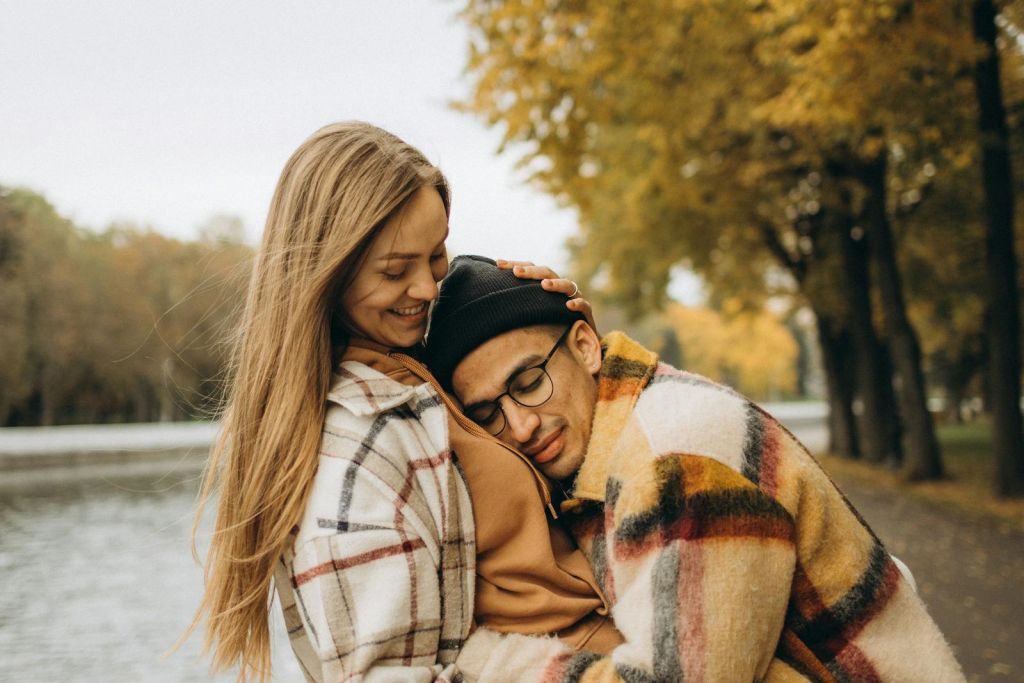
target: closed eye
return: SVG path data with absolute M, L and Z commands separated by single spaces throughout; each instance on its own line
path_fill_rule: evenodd
M 486 403 L 484 404 L 479 404 L 465 411 L 466 415 L 475 422 L 485 426 L 493 422 L 501 409 L 495 403 Z
M 519 388 L 520 391 L 528 392 L 537 389 L 542 383 L 544 379 L 544 374 L 538 374 L 536 378 L 531 381 L 528 385 Z

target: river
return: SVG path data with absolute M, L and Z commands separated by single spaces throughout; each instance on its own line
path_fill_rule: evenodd
M 80 468 L 75 476 L 0 487 L 0 677 L 3 681 L 137 683 L 144 681 L 190 682 L 210 680 L 206 662 L 200 658 L 202 633 L 197 633 L 178 651 L 164 659 L 163 655 L 187 628 L 202 592 L 202 570 L 191 557 L 189 543 L 193 508 L 198 486 L 196 471 L 159 473 L 123 478 L 92 476 L 88 468 Z M 274 636 L 274 681 L 303 681 L 289 647 L 280 615 L 275 607 Z M 235 677 L 227 673 L 213 680 L 231 681 Z

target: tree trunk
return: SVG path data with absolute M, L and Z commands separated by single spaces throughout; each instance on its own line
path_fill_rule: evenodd
M 41 391 L 40 426 L 50 426 L 54 425 L 55 417 L 55 399 L 54 382 L 49 379 L 46 372 L 44 370 Z
M 890 431 L 890 442 L 893 453 L 892 465 L 897 469 L 901 468 L 904 462 L 903 429 L 898 408 L 898 403 L 895 386 L 896 375 L 893 370 L 893 365 L 889 348 L 883 341 L 879 340 L 879 350 L 884 376 L 890 379 L 882 388 L 885 414 L 890 417 L 888 424 Z
M 841 457 L 850 458 L 858 458 L 860 454 L 852 407 L 853 399 L 852 382 L 843 359 L 850 357 L 849 351 L 850 343 L 848 334 L 837 327 L 833 321 L 824 315 L 816 314 L 818 336 L 826 379 L 829 407 L 830 450 Z
M 969 388 L 980 369 L 985 366 L 984 361 L 981 355 L 970 350 L 963 350 L 955 354 L 939 354 L 938 359 L 938 367 L 940 380 L 946 394 L 946 412 L 947 420 L 960 425 L 965 422 L 964 410 Z
M 964 424 L 963 411 L 963 405 L 966 394 L 966 385 L 956 382 L 950 382 L 946 387 L 946 410 L 947 420 L 954 424 Z
M 862 179 L 868 191 L 865 209 L 869 233 L 869 241 L 876 263 L 890 351 L 898 382 L 898 396 L 908 444 L 906 471 L 910 480 L 933 480 L 943 477 L 943 465 L 932 419 L 928 408 L 924 377 L 921 367 L 921 354 L 919 342 L 907 315 L 886 203 L 887 151 L 882 151 L 874 161 L 864 167 Z
M 851 334 L 855 358 L 855 384 L 863 409 L 857 419 L 859 441 L 863 455 L 868 462 L 893 464 L 897 462 L 896 431 L 895 424 L 898 420 L 890 400 L 892 377 L 883 358 L 883 351 L 873 327 L 870 295 L 869 250 L 863 235 L 856 235 L 852 226 L 844 222 L 835 226 L 839 231 L 847 287 Z
M 996 461 L 995 491 L 998 496 L 1024 496 L 1024 423 L 1020 408 L 1021 386 L 1020 307 L 1017 280 L 1013 220 L 1014 203 L 1005 111 L 999 73 L 999 55 L 996 43 L 996 11 L 992 0 L 975 0 L 973 7 L 973 29 L 975 38 L 987 47 L 989 53 L 976 64 L 974 77 L 979 109 L 979 121 L 987 226 L 986 247 L 988 296 L 986 322 L 991 413 L 993 417 L 993 450 Z

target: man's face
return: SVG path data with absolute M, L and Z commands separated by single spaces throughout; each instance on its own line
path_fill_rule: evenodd
M 557 480 L 570 478 L 581 466 L 589 439 L 597 389 L 596 374 L 600 368 L 600 344 L 595 332 L 584 322 L 574 324 L 545 365 L 547 376 L 538 381 L 550 383 L 550 397 L 540 405 L 532 407 L 521 405 L 508 395 L 501 396 L 498 403 L 503 414 L 497 412 L 494 425 L 484 425 L 492 434 L 504 418 L 504 427 L 496 437 L 521 451 L 546 475 Z M 478 347 L 464 358 L 452 374 L 453 389 L 469 415 L 475 414 L 480 405 L 489 402 L 510 389 L 526 403 L 533 403 L 530 397 L 531 383 L 523 385 L 520 378 L 530 377 L 530 370 L 545 361 L 565 327 L 534 326 L 514 330 L 495 337 Z

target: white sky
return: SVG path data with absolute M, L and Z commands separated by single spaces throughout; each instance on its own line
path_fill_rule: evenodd
M 303 139 L 323 124 L 354 117 L 380 125 L 418 147 L 447 174 L 453 188 L 450 252 L 530 259 L 564 269 L 568 257 L 562 245 L 576 229 L 575 215 L 538 191 L 524 187 L 523 174 L 512 171 L 516 155 L 495 156 L 500 135 L 475 118 L 452 111 L 446 104 L 469 91 L 462 73 L 468 49 L 467 28 L 453 17 L 463 4 L 457 0 L 332 1 L 103 0 L 4 0 L 0 21 L 0 184 L 27 187 L 43 193 L 64 214 L 85 226 L 100 230 L 113 220 L 129 220 L 187 240 L 196 236 L 196 228 L 216 213 L 238 214 L 247 226 L 250 241 L 257 242 L 274 185 L 285 160 Z

